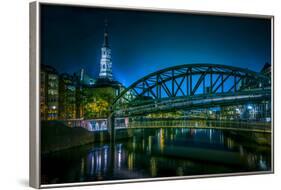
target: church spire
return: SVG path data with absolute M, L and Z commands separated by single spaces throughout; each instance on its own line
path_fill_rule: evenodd
M 112 80 L 112 67 L 111 54 L 111 50 L 109 46 L 108 33 L 108 24 L 106 19 L 105 21 L 104 38 L 103 45 L 101 49 L 101 55 L 100 66 L 100 70 L 99 77 L 104 78 L 106 78 Z
M 108 38 L 108 23 L 106 18 L 105 22 L 104 35 L 103 47 L 109 47 Z

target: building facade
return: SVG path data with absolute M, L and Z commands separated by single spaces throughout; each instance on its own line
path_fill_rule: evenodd
M 41 65 L 41 70 L 40 75 L 41 79 L 40 84 L 40 115 L 42 120 L 57 120 L 58 118 L 59 98 L 59 76 L 57 72 L 53 67 L 46 65 Z
M 59 119 L 75 119 L 76 117 L 76 86 L 75 82 L 74 77 L 68 74 L 62 74 L 60 75 L 59 86 Z

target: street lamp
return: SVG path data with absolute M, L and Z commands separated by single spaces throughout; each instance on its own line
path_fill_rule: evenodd
M 247 109 L 252 110 L 253 108 L 253 106 L 249 105 L 248 104 Z

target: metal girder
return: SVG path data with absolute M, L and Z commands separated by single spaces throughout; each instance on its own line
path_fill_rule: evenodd
M 149 89 L 148 93 L 149 92 L 155 97 L 153 98 L 157 98 L 155 94 L 152 89 L 153 88 L 147 88 Z M 150 87 L 148 83 L 147 82 L 146 80 L 145 83 L 148 87 Z
M 172 76 L 168 77 L 168 75 L 165 75 L 166 78 L 162 78 L 162 75 L 164 74 L 159 75 L 161 76 L 161 80 L 162 81 L 158 82 L 159 83 L 157 84 L 162 83 L 172 80 L 173 77 Z M 230 74 L 231 76 L 232 72 L 222 73 L 220 73 L 216 72 L 212 73 L 209 71 L 205 73 L 207 74 L 205 75 L 210 74 L 224 74 L 228 75 Z M 148 88 L 142 88 L 144 89 L 144 93 L 143 94 L 151 88 L 152 88 L 156 87 L 156 83 L 152 84 L 154 85 L 148 86 L 150 87 Z M 194 75 L 203 74 L 200 72 L 201 73 L 196 72 L 190 72 L 189 75 L 192 76 L 190 75 Z M 176 78 L 178 78 L 183 77 L 188 75 L 186 74 L 179 74 L 181 75 L 177 75 Z M 240 76 L 239 74 L 239 77 L 243 77 L 245 76 Z M 215 83 L 218 82 L 217 80 Z M 192 78 L 191 81 L 192 83 Z M 215 86 L 214 84 L 213 86 Z M 191 88 L 191 85 L 190 86 Z
M 224 79 L 224 75 L 221 75 L 221 82 L 213 92 L 213 94 L 214 92 L 215 94 L 220 87 L 222 88 L 222 92 L 223 92 L 224 82 L 232 75 L 227 75 Z
M 139 95 L 139 94 L 135 88 L 132 88 L 132 90 L 137 94 L 135 95 Z
M 160 85 L 164 87 L 163 88 L 166 93 L 170 98 L 172 95 L 169 89 L 165 83 L 160 83 L 163 85 Z
M 237 90 L 237 85 L 242 79 L 242 77 L 239 78 L 237 82 L 236 76 L 234 79 L 234 85 L 230 88 L 229 88 L 228 92 L 232 92 L 230 91 L 234 89 L 234 92 L 238 91 Z
M 208 67 L 207 71 L 204 72 L 200 75 L 200 77 L 197 82 L 192 91 L 191 95 L 194 95 L 196 91 L 200 85 L 201 83 L 205 78 L 207 72 L 208 72 L 209 68 Z M 204 87 L 203 88 L 204 90 Z
M 176 97 L 178 90 L 179 92 L 179 89 L 184 96 L 184 93 L 182 89 L 181 90 L 181 85 L 182 85 L 185 78 L 186 77 L 183 77 L 180 82 L 180 84 L 177 83 L 177 80 L 175 80 L 175 84 L 177 85 L 177 89 L 176 90 L 175 95 Z
M 208 75 L 210 78 L 210 91 L 207 93 L 217 93 L 218 89 L 221 88 L 223 93 L 224 89 L 224 83 L 231 77 L 235 78 L 233 84 L 229 90 L 237 91 L 237 85 L 241 80 L 246 78 L 249 82 L 248 81 L 248 85 L 257 84 L 261 83 L 264 87 L 268 82 L 269 78 L 265 76 L 247 69 L 240 68 L 231 66 L 211 64 L 186 64 L 167 68 L 150 74 L 133 83 L 133 84 L 126 89 L 114 100 L 113 105 L 117 103 L 119 99 L 126 95 L 130 91 L 134 92 L 138 96 L 142 96 L 146 94 L 151 95 L 155 99 L 161 99 L 164 92 L 166 93 L 168 97 L 187 96 L 193 96 L 202 83 L 203 81 L 203 94 L 206 94 L 205 88 L 206 84 L 205 80 Z M 192 80 L 194 75 L 201 75 L 193 88 Z M 167 82 L 171 81 L 171 86 L 167 86 Z M 214 75 L 219 75 L 214 82 Z M 180 82 L 177 81 L 178 78 L 181 78 Z M 184 86 L 186 89 L 186 93 L 184 93 Z M 130 102 L 131 100 L 124 98 Z M 186 83 L 183 82 L 186 78 Z M 248 89 L 248 86 L 244 87 Z M 162 88 L 165 90 L 162 92 Z M 131 97 L 133 100 L 134 96 Z M 220 82 L 218 86 L 218 82 Z M 178 92 L 182 92 L 179 94 Z M 238 89 L 241 90 L 242 88 Z

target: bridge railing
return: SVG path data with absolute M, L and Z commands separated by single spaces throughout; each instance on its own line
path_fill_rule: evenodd
M 250 121 L 252 122 L 242 121 L 220 120 L 157 120 L 155 121 L 134 121 L 130 122 L 129 128 L 135 129 L 140 128 L 146 128 L 150 129 L 157 128 L 188 128 L 207 129 L 205 128 L 218 129 L 237 130 L 263 132 L 271 132 L 271 123 L 267 122 L 256 122 Z

